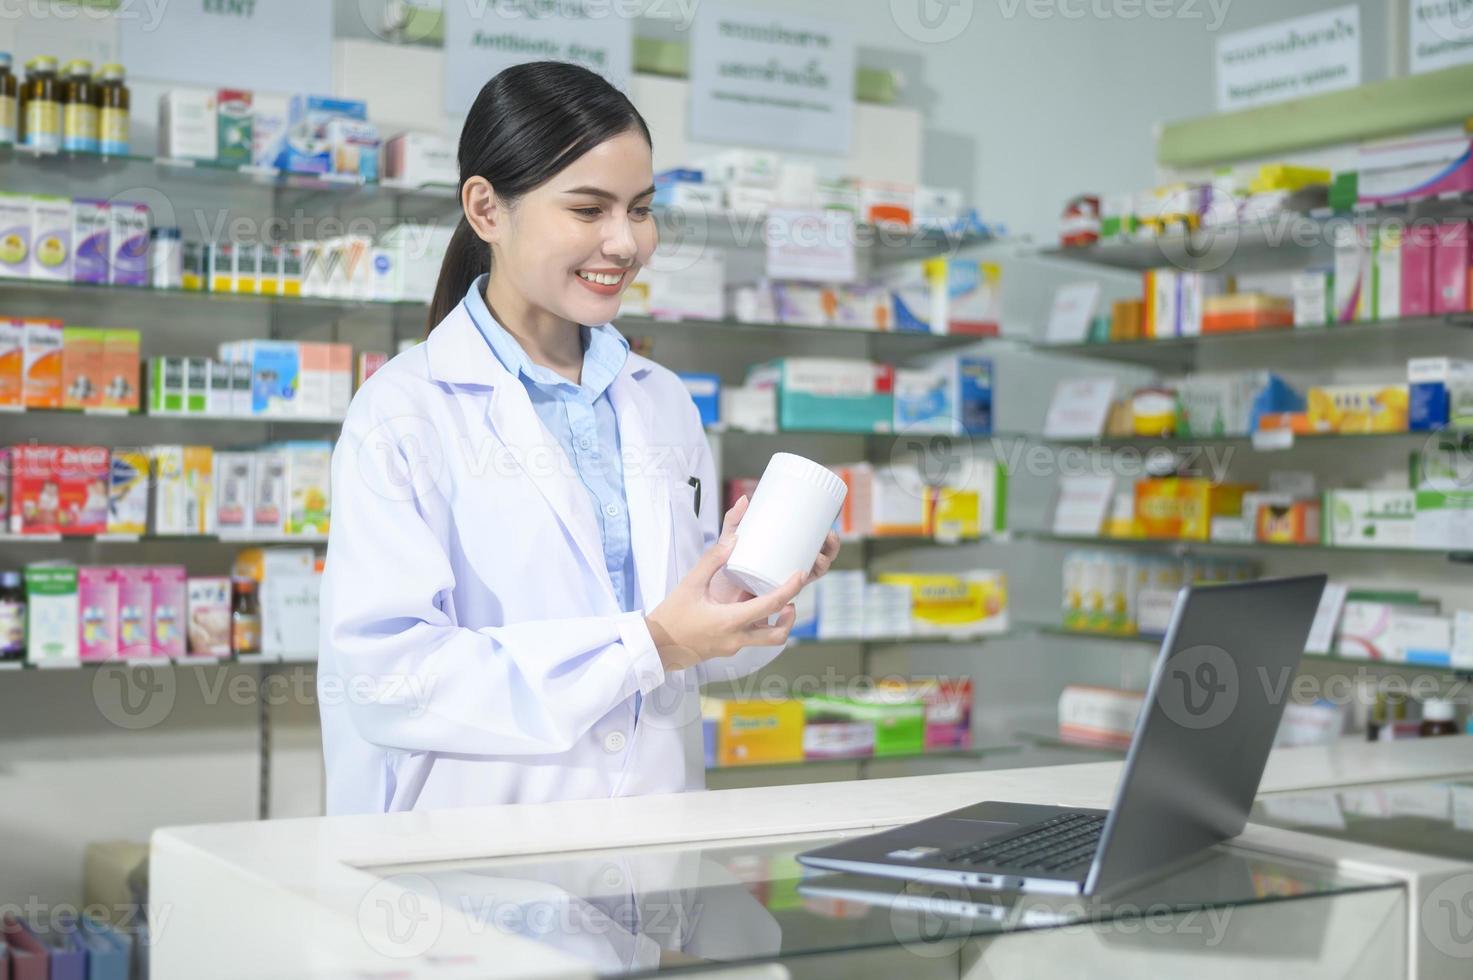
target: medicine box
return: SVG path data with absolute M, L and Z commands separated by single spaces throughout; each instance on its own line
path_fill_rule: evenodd
M 109 269 L 109 280 L 111 284 L 142 287 L 149 285 L 149 238 L 150 212 L 146 204 L 113 200 L 108 207 L 109 234 L 108 243 L 110 252 Z
M 251 452 L 218 451 L 214 453 L 215 529 L 222 537 L 249 533 L 252 528 L 253 483 L 255 454 Z
M 118 629 L 119 595 L 119 583 L 115 570 L 109 567 L 85 566 L 78 569 L 79 637 L 79 658 L 84 661 L 97 661 L 117 658 L 120 651 Z
M 1462 408 L 1473 400 L 1473 362 L 1445 357 L 1421 357 L 1408 360 L 1408 426 L 1411 431 L 1430 431 L 1445 427 L 1460 414 L 1453 411 L 1454 397 Z
M 10 491 L 9 530 L 11 534 L 59 534 L 60 489 L 59 477 L 56 471 L 56 446 L 21 444 L 10 449 Z
M 1423 224 L 1414 224 L 1406 229 L 1401 246 L 1401 317 L 1408 318 L 1430 315 L 1433 311 L 1433 271 L 1438 233 L 1438 227 Z
M 455 142 L 440 133 L 404 132 L 393 136 L 384 143 L 381 150 L 383 178 L 414 187 L 430 184 L 457 185 L 459 180 Z
M 150 478 L 149 456 L 143 450 L 115 448 L 111 451 L 108 509 L 106 533 L 121 535 L 143 535 L 147 530 Z
M 367 122 L 366 104 L 361 101 L 299 94 L 292 97 L 288 107 L 286 126 L 278 141 L 274 164 L 279 170 L 301 173 L 327 173 L 333 170 L 333 135 L 329 124 L 338 119 Z
M 109 451 L 106 447 L 61 445 L 53 448 L 52 476 L 58 493 L 57 529 L 62 535 L 83 536 L 106 533 L 110 479 L 110 464 Z
M 908 586 L 911 591 L 913 632 L 919 636 L 971 637 L 1005 632 L 1008 627 L 1007 588 L 1005 575 L 1001 571 L 976 570 L 958 574 L 914 574 L 890 573 L 877 576 L 877 581 L 887 584 Z
M 331 443 L 287 443 L 281 447 L 285 458 L 287 512 L 284 530 L 287 535 L 327 535 L 329 527 L 330 497 Z
M 720 421 L 721 383 L 718 375 L 686 372 L 679 375 L 698 411 L 702 426 L 709 429 L 717 425 Z
M 1374 320 L 1395 320 L 1402 316 L 1402 304 L 1401 284 L 1402 278 L 1402 244 L 1405 236 L 1402 228 L 1386 227 L 1378 230 L 1375 237 L 1373 293 L 1375 297 Z
M 1374 490 L 1336 489 L 1324 493 L 1325 543 L 1337 547 L 1367 547 L 1372 548 L 1413 547 L 1415 542 L 1416 495 L 1412 490 Z
M 35 196 L 31 198 L 32 206 L 31 253 L 30 278 L 35 279 L 70 283 L 73 277 L 72 231 L 73 227 L 71 199 L 63 197 Z
M 995 336 L 999 333 L 1001 318 L 1001 268 L 998 263 L 956 258 L 939 258 L 926 261 L 925 272 L 931 283 L 931 321 L 933 333 Z
M 992 431 L 992 361 L 987 358 L 963 356 L 942 360 L 928 366 L 915 368 L 896 368 L 894 378 L 894 431 L 903 433 L 984 434 Z
M 1400 662 L 1444 666 L 1451 666 L 1453 622 L 1451 618 L 1407 609 L 1394 609 L 1391 616 L 1390 643 L 1394 660 Z
M 1061 738 L 1084 743 L 1116 747 L 1129 747 L 1145 696 L 1139 692 L 1083 685 L 1068 685 L 1061 694 L 1059 702 L 1059 731 Z
M 298 392 L 300 367 L 298 345 L 292 342 L 259 340 L 248 342 L 243 354 L 252 366 L 252 413 L 274 416 L 289 416 L 298 414 L 296 397 Z
M 63 331 L 62 378 L 62 408 L 78 410 L 100 407 L 104 399 L 103 363 L 105 331 L 93 328 L 66 326 Z
M 1294 326 L 1299 327 L 1324 326 L 1333 319 L 1333 274 L 1327 270 L 1313 270 L 1293 275 L 1292 292 L 1294 303 Z
M 30 273 L 32 220 L 32 201 L 28 195 L 0 193 L 0 277 L 28 278 Z
M 15 409 L 23 407 L 24 399 L 25 322 L 19 319 L 0 317 L 0 408 Z
M 702 697 L 702 716 L 715 722 L 716 760 L 719 766 L 802 761 L 803 755 L 804 705 L 796 700 L 721 699 Z
M 212 91 L 173 89 L 160 94 L 158 122 L 159 156 L 165 158 L 203 160 L 215 159 L 218 147 L 218 115 L 217 94 Z
M 28 565 L 24 571 L 27 597 L 27 662 L 34 664 L 60 663 L 80 660 L 80 613 L 78 589 L 78 570 L 75 566 L 49 563 Z
M 1371 300 L 1371 255 L 1365 228 L 1351 226 L 1338 228 L 1334 244 L 1333 305 L 1335 322 L 1346 323 L 1372 319 L 1374 307 Z
M 101 408 L 134 412 L 140 408 L 140 390 L 139 331 L 127 329 L 107 329 L 102 331 L 100 380 L 102 385 Z
M 1473 158 L 1468 137 L 1404 140 L 1369 144 L 1359 148 L 1357 164 L 1358 176 L 1357 187 L 1359 201 L 1366 203 L 1381 203 L 1437 196 L 1441 194 L 1473 190 Z
M 150 625 L 151 653 L 157 657 L 180 657 L 186 654 L 187 576 L 184 566 L 152 566 L 148 573 L 152 603 Z
M 903 681 L 883 678 L 878 684 L 884 689 L 897 688 L 904 690 L 925 705 L 925 750 L 968 748 L 971 744 L 970 720 L 973 697 L 973 686 L 971 678 L 926 678 Z
M 153 594 L 150 570 L 142 566 L 123 566 L 115 569 L 118 582 L 119 614 L 118 618 L 119 654 L 123 658 L 140 657 L 149 657 L 153 655 L 152 637 Z
M 252 92 L 245 90 L 221 89 L 216 94 L 217 118 L 217 131 L 216 158 L 220 163 L 239 167 L 251 164 L 254 138 L 253 129 Z
M 264 537 L 278 536 L 285 533 L 287 514 L 287 454 L 280 449 L 272 448 L 255 452 L 251 526 L 254 534 Z
M 377 127 L 371 122 L 340 117 L 329 120 L 326 129 L 326 137 L 330 148 L 332 173 L 356 177 L 365 182 L 376 182 L 379 178 L 378 168 L 380 148 L 380 141 Z
M 1432 313 L 1463 313 L 1469 310 L 1468 284 L 1470 261 L 1470 224 L 1466 221 L 1440 223 L 1437 229 L 1437 239 L 1433 257 Z
M 864 360 L 796 357 L 780 359 L 750 369 L 747 379 L 748 386 L 769 387 L 777 389 L 779 427 L 784 430 L 816 429 L 861 432 L 889 432 L 893 429 L 894 399 L 894 372 L 889 365 Z
M 110 245 L 110 223 L 107 201 L 94 199 L 73 199 L 72 204 L 73 225 L 72 238 L 74 252 L 73 267 L 73 279 L 77 282 L 96 284 L 104 284 L 109 281 Z
M 228 656 L 231 652 L 231 580 L 224 577 L 190 577 L 186 583 L 187 639 L 188 653 L 198 656 Z
M 806 714 L 840 721 L 873 725 L 874 731 L 874 756 L 881 757 L 921 753 L 925 748 L 926 708 L 920 696 L 908 688 L 878 687 L 873 690 L 844 695 L 820 694 L 804 698 L 802 704 Z

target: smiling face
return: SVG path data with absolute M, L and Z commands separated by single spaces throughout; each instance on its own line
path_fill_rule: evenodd
M 490 294 L 498 315 L 537 318 L 549 316 L 571 323 L 597 325 L 615 318 L 623 291 L 647 262 L 656 245 L 657 231 L 651 209 L 653 189 L 651 148 L 640 133 L 629 131 L 603 142 L 510 205 L 495 196 L 495 189 L 480 177 L 467 180 L 462 196 L 467 216 L 476 234 L 493 248 Z

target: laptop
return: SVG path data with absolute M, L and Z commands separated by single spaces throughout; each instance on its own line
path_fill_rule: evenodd
M 1237 836 L 1245 825 L 1283 713 L 1285 696 L 1298 667 L 1326 581 L 1325 574 L 1231 584 L 1196 586 L 1179 591 L 1137 724 L 1112 808 L 1105 810 L 988 801 L 884 832 L 844 841 L 798 855 L 800 863 L 813 868 L 967 887 L 1048 894 L 1096 895 L 1189 860 L 1211 845 Z

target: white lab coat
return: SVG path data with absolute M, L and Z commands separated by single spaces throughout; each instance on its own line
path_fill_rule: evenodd
M 665 673 L 640 612 L 622 613 L 607 571 L 592 502 L 557 442 L 541 423 L 520 380 L 504 369 L 462 306 L 455 309 L 426 339 L 378 370 L 353 399 L 332 461 L 332 518 L 321 600 L 319 694 L 329 814 L 665 793 L 705 786 L 699 685 L 748 673 L 771 661 L 782 648 L 754 648 L 683 671 Z M 654 609 L 717 538 L 721 511 L 713 462 L 697 410 L 678 377 L 633 352 L 609 390 L 619 426 L 635 569 L 645 609 Z M 701 481 L 700 514 L 696 515 L 692 475 Z M 636 723 L 635 691 L 643 695 Z

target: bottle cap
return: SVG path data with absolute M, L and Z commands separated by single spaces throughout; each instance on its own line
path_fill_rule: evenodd
M 26 64 L 27 70 L 55 72 L 57 65 L 57 59 L 52 56 L 41 55 L 30 59 Z
M 125 69 L 121 64 L 115 63 L 106 63 L 101 66 L 99 70 L 100 77 L 104 80 L 121 80 L 125 74 Z
M 1422 717 L 1424 721 L 1443 723 L 1454 721 L 1456 713 L 1456 704 L 1451 700 L 1439 698 L 1428 698 L 1422 702 Z
M 150 237 L 154 239 L 174 240 L 178 240 L 182 238 L 181 230 L 176 227 L 156 227 L 150 230 Z
M 74 59 L 66 63 L 64 71 L 69 76 L 80 75 L 92 76 L 92 62 L 82 59 Z

